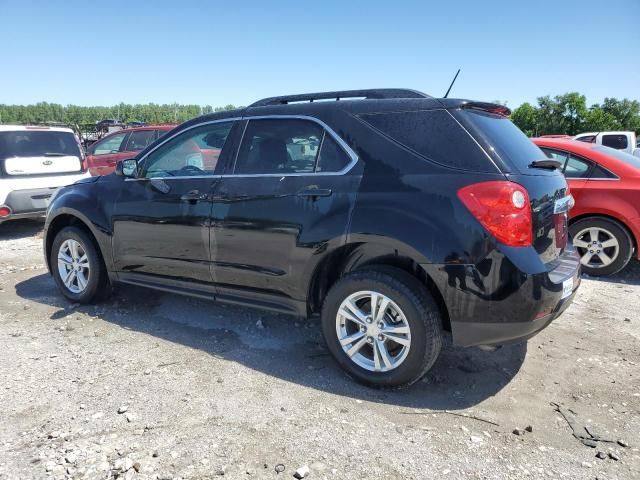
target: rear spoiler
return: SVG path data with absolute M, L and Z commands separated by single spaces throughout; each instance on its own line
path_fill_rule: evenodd
M 482 111 L 506 117 L 510 116 L 512 112 L 508 107 L 495 103 L 473 101 L 456 99 L 448 99 L 444 98 L 438 100 L 447 108 L 458 108 L 476 110 Z

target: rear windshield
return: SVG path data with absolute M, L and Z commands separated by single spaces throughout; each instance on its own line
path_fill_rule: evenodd
M 488 157 L 471 137 L 446 110 L 419 111 L 382 113 L 360 115 L 364 121 L 391 139 L 418 154 L 436 163 L 456 169 L 481 172 L 495 172 L 496 168 Z
M 521 173 L 526 173 L 531 170 L 527 167 L 534 161 L 546 158 L 545 154 L 510 120 L 505 117 L 476 110 L 463 109 L 456 112 L 456 115 L 488 152 L 495 152 L 509 170 Z
M 625 152 L 608 147 L 598 145 L 593 147 L 593 149 L 612 157 L 619 159 L 625 163 L 634 167 L 640 169 L 640 158 Z
M 50 155 L 60 155 L 81 157 L 81 153 L 74 134 L 70 132 L 31 130 L 0 132 L 0 160 L 15 157 L 30 157 Z

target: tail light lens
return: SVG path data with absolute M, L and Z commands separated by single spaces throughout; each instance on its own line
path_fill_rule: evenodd
M 0 218 L 4 218 L 9 216 L 10 214 L 11 216 L 11 209 L 8 207 L 4 206 L 0 206 Z
M 508 246 L 519 247 L 526 247 L 531 246 L 533 241 L 532 226 L 532 214 L 529 196 L 527 190 L 517 183 L 506 181 L 488 181 L 474 184 L 464 187 L 458 191 L 458 196 L 465 206 L 492 235 L 500 242 Z

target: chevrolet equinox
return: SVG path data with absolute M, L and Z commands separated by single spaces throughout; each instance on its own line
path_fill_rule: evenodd
M 51 203 L 45 227 L 44 246 L 48 267 L 63 295 L 75 302 L 90 303 L 106 296 L 114 283 L 131 284 L 306 317 L 318 314 L 329 351 L 348 375 L 366 384 L 397 388 L 418 381 L 437 359 L 445 332 L 450 332 L 454 346 L 494 346 L 527 339 L 546 327 L 568 307 L 580 282 L 580 262 L 567 234 L 567 213 L 574 202 L 558 164 L 547 157 L 507 118 L 511 111 L 500 105 L 464 100 L 435 98 L 409 89 L 378 89 L 297 95 L 263 99 L 242 110 L 210 114 L 186 122 L 149 145 L 133 159 L 121 160 L 112 175 L 84 179 L 59 191 Z

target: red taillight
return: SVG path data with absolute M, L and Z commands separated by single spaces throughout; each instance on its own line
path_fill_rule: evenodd
M 474 184 L 464 187 L 458 191 L 458 196 L 463 203 L 485 228 L 500 242 L 508 246 L 519 247 L 531 246 L 533 241 L 532 228 L 532 214 L 529 196 L 527 190 L 517 183 L 506 181 L 488 181 Z
M 9 216 L 10 214 L 11 216 L 11 210 L 10 208 L 5 206 L 1 206 L 0 209 L 0 218 L 4 218 Z

